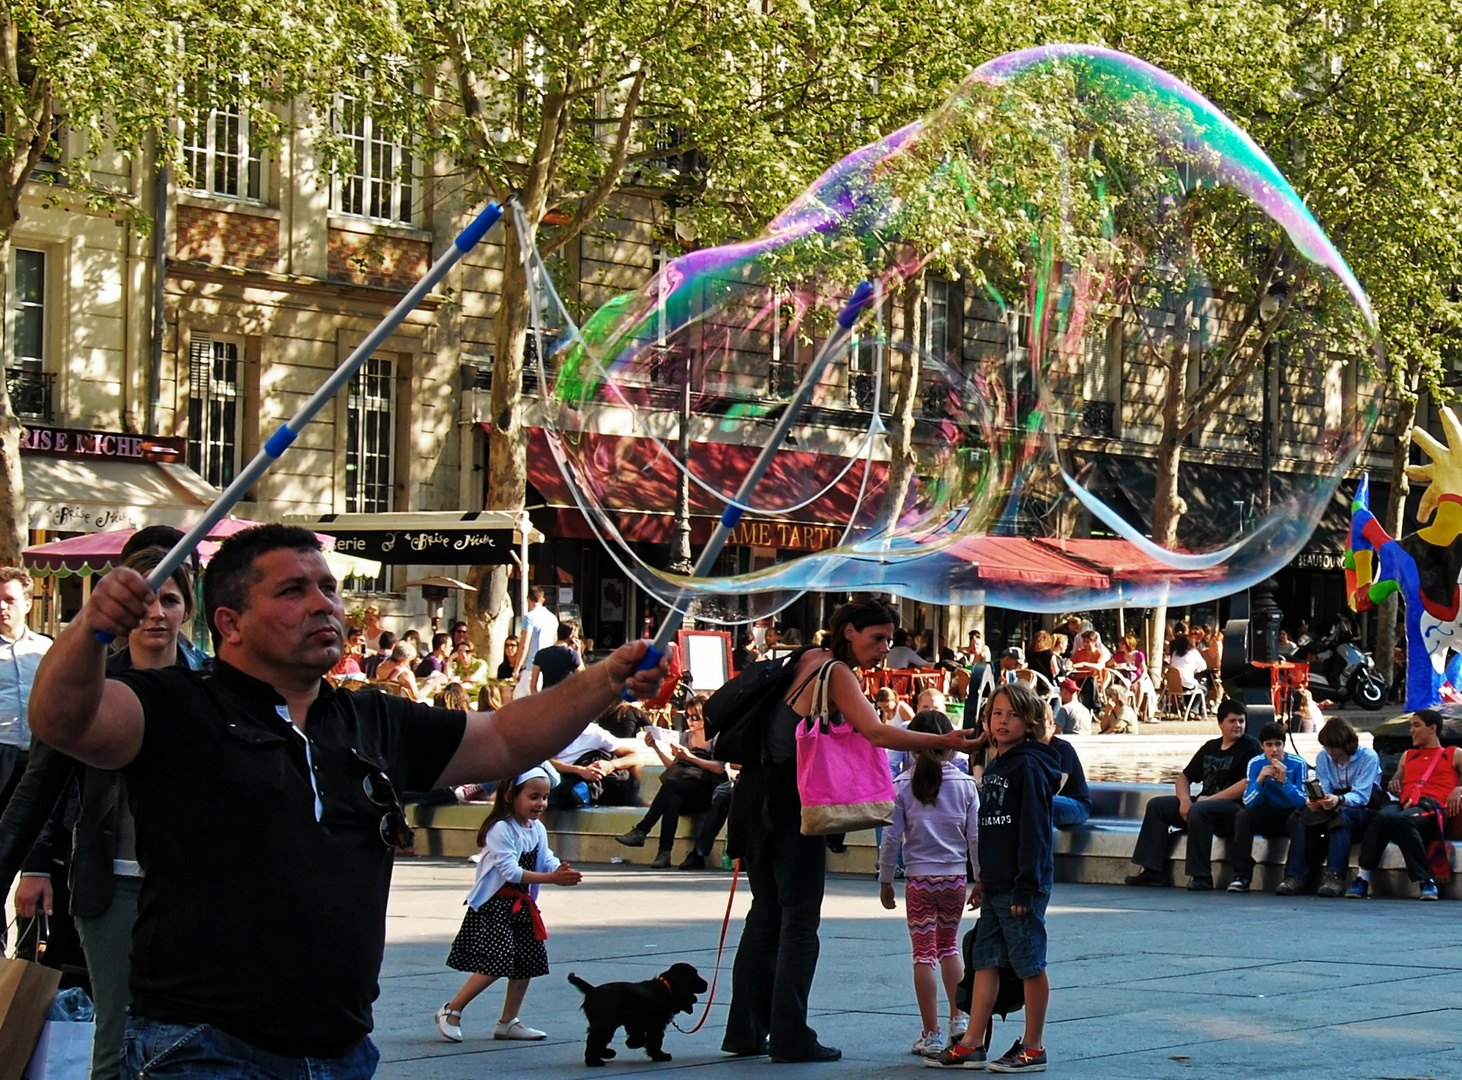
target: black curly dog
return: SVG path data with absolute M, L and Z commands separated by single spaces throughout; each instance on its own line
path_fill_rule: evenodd
M 589 1066 L 601 1066 L 617 1053 L 608 1046 L 620 1026 L 626 1030 L 625 1046 L 631 1049 L 643 1047 L 651 1059 L 657 1062 L 671 1061 L 672 1055 L 662 1050 L 665 1029 L 677 1013 L 692 1013 L 699 993 L 709 988 L 695 967 L 686 963 L 676 963 L 655 978 L 639 982 L 614 982 L 596 986 L 570 973 L 567 980 L 584 994 L 582 1008 L 589 1022 L 584 1063 Z

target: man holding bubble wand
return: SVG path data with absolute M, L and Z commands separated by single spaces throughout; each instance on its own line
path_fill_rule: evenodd
M 347 1080 L 373 1076 L 379 1055 L 369 1037 L 381 959 L 393 852 L 414 840 L 398 793 L 515 775 L 558 750 L 624 692 L 652 697 L 664 676 L 664 664 L 644 664 L 645 642 L 628 642 L 608 659 L 525 702 L 512 703 L 492 714 L 436 709 L 384 695 L 336 692 L 325 679 L 345 641 L 343 605 L 315 534 L 303 528 L 269 524 L 241 531 L 222 543 L 204 578 L 204 600 L 218 658 L 208 673 L 169 669 L 105 678 L 106 643 L 140 625 L 155 600 L 155 587 L 287 449 L 305 426 L 436 283 L 494 225 L 502 210 L 492 204 L 247 467 L 147 579 L 124 567 L 104 577 L 36 674 L 29 711 L 35 737 L 90 765 L 123 771 L 132 797 L 138 860 L 145 870 L 134 936 L 127 1070 L 152 1077 L 329 1074 Z

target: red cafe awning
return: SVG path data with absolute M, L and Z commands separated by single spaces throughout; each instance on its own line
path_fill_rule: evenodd
M 980 579 L 1034 585 L 1069 586 L 1102 589 L 1110 587 L 1111 579 L 1108 574 L 1082 559 L 1063 554 L 1043 541 L 1020 537 L 972 536 L 960 540 L 946 549 L 948 553 L 973 565 Z
M 835 544 L 857 508 L 865 467 L 871 469 L 863 506 L 875 505 L 882 498 L 887 463 L 854 461 L 840 456 L 785 449 L 776 456 L 760 490 L 765 493 L 796 492 L 832 486 L 809 506 L 775 518 L 746 515 L 730 543 L 817 551 Z M 651 439 L 583 432 L 578 453 L 593 454 L 597 501 L 613 512 L 618 527 L 627 540 L 662 543 L 671 541 L 677 482 L 677 464 L 661 458 L 665 451 Z M 583 518 L 550 450 L 547 436 L 541 428 L 529 428 L 528 478 L 555 514 L 554 533 L 561 537 L 592 538 L 595 534 Z M 731 493 L 750 470 L 761 450 L 755 445 L 697 442 L 690 446 L 690 469 L 714 488 Z M 694 482 L 690 487 L 692 544 L 706 542 L 725 506 Z
M 1166 578 L 1181 578 L 1189 580 L 1223 572 L 1217 568 L 1205 570 L 1179 570 L 1145 552 L 1127 540 L 1119 538 L 1041 538 L 1037 542 L 1054 550 L 1104 569 L 1116 580 L 1128 580 L 1159 576 Z

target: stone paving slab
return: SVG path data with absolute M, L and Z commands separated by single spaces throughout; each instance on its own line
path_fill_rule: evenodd
M 1138 890 L 1118 886 L 1058 884 L 1050 911 L 1052 1002 L 1046 1040 L 1055 1074 L 1100 1080 L 1261 1076 L 1462 1080 L 1462 964 L 1456 904 L 1395 900 L 1351 901 Z M 883 912 L 871 877 L 830 878 L 822 931 L 822 957 L 812 995 L 812 1023 L 824 1040 L 845 1050 L 841 1064 L 785 1066 L 725 1057 L 717 1052 L 725 1015 L 730 957 L 750 895 L 739 889 L 716 1004 L 699 1035 L 670 1032 L 665 1044 L 675 1060 L 659 1065 L 618 1043 L 619 1056 L 599 1075 L 585 1069 L 579 995 L 563 978 L 571 970 L 592 982 L 648 978 L 679 959 L 696 964 L 709 979 L 731 875 L 588 865 L 582 887 L 542 890 L 553 973 L 532 983 L 522 1018 L 551 1032 L 544 1044 L 494 1043 L 489 1032 L 501 1006 L 501 990 L 491 987 L 465 1015 L 466 1042 L 448 1045 L 434 1032 L 431 1013 L 460 986 L 461 976 L 442 965 L 475 870 L 466 860 L 409 859 L 397 862 L 377 1019 L 382 1080 L 467 1080 L 515 1073 L 541 1080 L 575 1077 L 896 1077 L 920 1066 L 907 1049 L 918 1033 L 903 912 Z M 997 1053 L 1021 1034 L 1019 1014 L 995 1025 Z

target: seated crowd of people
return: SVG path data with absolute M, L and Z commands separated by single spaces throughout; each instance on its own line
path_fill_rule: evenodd
M 1355 728 L 1338 716 L 1327 721 L 1317 734 L 1322 750 L 1313 765 L 1286 749 L 1287 730 L 1276 722 L 1262 726 L 1257 740 L 1246 734 L 1247 709 L 1240 703 L 1226 698 L 1218 707 L 1219 736 L 1201 746 L 1174 782 L 1175 794 L 1149 800 L 1132 859 L 1139 871 L 1125 879 L 1129 886 L 1165 886 L 1171 834 L 1185 833 L 1187 889 L 1204 892 L 1215 888 L 1212 860 L 1214 836 L 1226 837 L 1233 874 L 1226 891 L 1242 894 L 1251 890 L 1256 866 L 1252 847 L 1257 836 L 1291 838 L 1284 877 L 1274 892 L 1285 897 L 1303 892 L 1318 878 L 1317 896 L 1365 899 L 1388 844 L 1396 844 L 1421 900 L 1438 900 L 1437 874 L 1449 876 L 1445 838 L 1448 820 L 1462 815 L 1462 754 L 1441 742 L 1444 717 L 1433 709 L 1418 710 L 1409 721 L 1412 748 L 1404 754 L 1389 784 L 1384 786 L 1377 752 L 1360 744 Z M 1359 870 L 1347 889 L 1345 882 L 1352 845 L 1359 840 Z

